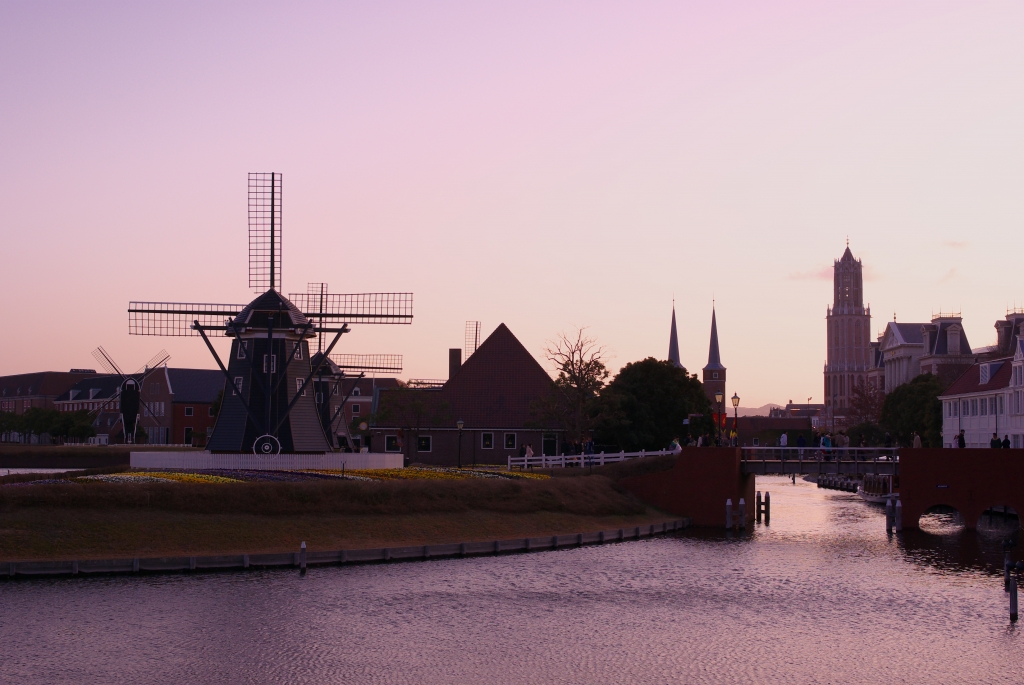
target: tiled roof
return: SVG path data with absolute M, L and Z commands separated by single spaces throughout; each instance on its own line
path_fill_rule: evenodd
M 0 397 L 13 398 L 33 396 L 56 396 L 64 393 L 78 381 L 84 378 L 95 377 L 96 373 L 76 373 L 48 371 L 13 375 L 0 377 Z
M 219 370 L 168 368 L 167 371 L 174 402 L 212 403 L 224 387 L 225 379 L 223 373 Z
M 412 416 L 400 416 L 402 393 L 413 393 L 426 410 L 420 413 L 420 427 L 454 428 L 456 420 L 463 419 L 466 428 L 522 428 L 533 418 L 531 405 L 552 389 L 552 379 L 505 325 L 501 324 L 466 361 L 441 389 L 405 389 L 380 391 L 378 406 L 386 412 L 381 423 L 390 426 L 411 425 Z M 386 414 L 390 402 L 395 414 Z
M 923 344 L 922 327 L 927 324 L 921 323 L 901 323 L 893 322 L 889 325 L 893 326 L 898 330 L 901 337 L 905 343 L 912 344 Z
M 956 322 L 946 321 L 938 324 L 937 332 L 932 350 L 926 350 L 926 354 L 943 355 L 948 354 L 948 329 Z M 973 354 L 966 336 L 966 332 L 961 325 L 960 338 L 960 354 L 965 355 L 969 355 Z
M 54 402 L 73 401 L 104 400 L 115 395 L 123 379 L 117 375 L 102 375 L 82 380 L 76 383 L 66 391 L 55 398 Z M 75 397 L 70 397 L 72 391 L 78 391 Z M 90 393 L 91 390 L 97 390 L 97 393 Z
M 985 392 L 1005 388 L 1009 386 L 1012 373 L 1012 365 L 1009 359 L 1003 359 L 978 363 L 974 364 L 945 390 L 941 396 L 949 396 Z M 981 370 L 982 365 L 998 365 L 998 369 L 991 376 L 988 382 L 984 384 L 980 384 Z
M 269 290 L 248 304 L 239 314 L 233 322 L 234 325 L 244 326 L 248 324 L 254 313 L 283 311 L 289 315 L 292 326 L 307 326 L 309 322 L 296 305 L 275 290 Z

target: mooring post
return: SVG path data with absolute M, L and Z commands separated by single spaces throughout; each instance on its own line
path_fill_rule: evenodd
M 1011 570 L 1013 566 L 1009 549 L 1006 549 L 1004 559 L 1004 590 L 1009 591 L 1010 584 Z
M 756 522 L 760 523 L 762 519 L 762 508 L 763 507 L 761 490 L 756 492 L 755 508 L 755 512 Z
M 730 531 L 733 527 L 732 500 L 729 498 L 726 503 L 726 528 Z
M 305 572 L 306 568 L 306 545 L 305 541 L 302 541 L 300 546 L 299 559 L 299 564 L 301 572 Z
M 901 532 L 903 527 L 902 522 L 902 504 L 900 500 L 897 500 L 895 504 L 895 528 L 896 532 Z
M 739 503 L 739 525 L 740 529 L 745 529 L 745 523 L 746 507 L 744 498 L 740 498 Z
M 1017 582 L 1015 577 L 1011 577 L 1009 583 L 1010 615 L 1010 621 L 1014 623 L 1018 621 L 1018 591 Z
M 764 521 L 765 525 L 770 525 L 770 493 L 766 491 L 764 497 Z
M 893 529 L 894 514 L 894 510 L 892 498 L 887 498 L 885 507 L 886 527 L 887 533 L 891 533 Z

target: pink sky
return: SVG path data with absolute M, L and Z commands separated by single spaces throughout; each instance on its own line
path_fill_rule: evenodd
M 404 353 L 405 377 L 444 378 L 448 347 L 461 346 L 464 321 L 481 319 L 486 333 L 504 321 L 535 355 L 560 331 L 584 325 L 613 352 L 612 368 L 647 356 L 666 357 L 672 296 L 676 301 L 683 364 L 695 372 L 706 362 L 712 296 L 717 301 L 723 363 L 745 406 L 821 397 L 825 309 L 831 298 L 830 266 L 846 243 L 868 264 L 867 296 L 879 331 L 895 312 L 901 321 L 925 321 L 934 310 L 962 309 L 972 345 L 991 342 L 993 321 L 1024 296 L 1015 268 L 1024 198 L 1024 7 L 1018 3 L 514 3 L 209 4 L 5 3 L 0 10 L 0 126 L 4 317 L 10 327 L 0 343 L 0 373 L 95 366 L 89 352 L 100 344 L 132 370 L 164 347 L 178 366 L 214 365 L 199 339 L 128 337 L 126 306 L 130 299 L 230 302 L 252 299 L 247 284 L 246 173 L 272 170 L 284 173 L 284 292 L 303 291 L 308 281 L 327 281 L 334 292 L 415 291 L 416 322 L 410 327 L 354 327 L 340 351 Z

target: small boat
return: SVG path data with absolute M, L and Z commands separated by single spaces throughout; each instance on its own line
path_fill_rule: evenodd
M 888 500 L 898 498 L 898 492 L 894 490 L 893 476 L 866 474 L 861 485 L 858 486 L 857 493 L 861 498 L 870 503 L 885 504 Z

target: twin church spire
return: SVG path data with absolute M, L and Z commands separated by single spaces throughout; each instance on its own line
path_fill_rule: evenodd
M 726 368 L 721 361 L 715 308 L 713 306 L 708 359 L 708 363 L 703 369 L 703 382 L 706 394 L 713 403 L 716 392 L 725 393 Z M 682 367 L 679 351 L 677 328 L 675 310 L 673 301 L 669 345 L 668 360 L 678 367 Z

